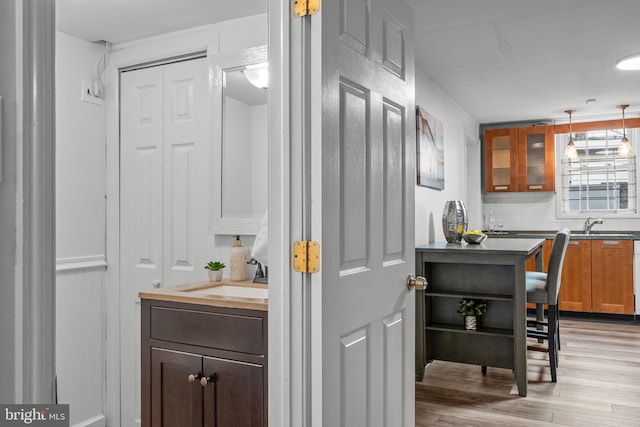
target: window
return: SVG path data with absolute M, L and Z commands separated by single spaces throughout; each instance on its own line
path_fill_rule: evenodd
M 636 156 L 619 156 L 615 153 L 623 135 L 622 128 L 612 130 L 597 130 L 574 133 L 573 140 L 578 150 L 579 157 L 575 160 L 562 159 L 562 214 L 594 212 L 600 214 L 604 213 L 619 214 L 637 214 L 636 161 Z M 565 147 L 568 141 L 568 134 L 556 135 L 556 144 Z M 633 129 L 626 132 L 632 144 L 640 133 Z

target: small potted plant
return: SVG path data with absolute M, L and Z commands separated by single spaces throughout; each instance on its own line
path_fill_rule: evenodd
M 209 280 L 211 282 L 219 282 L 222 280 L 223 270 L 225 268 L 225 264 L 219 261 L 210 261 L 203 267 L 208 270 Z
M 465 328 L 468 330 L 477 330 L 477 317 L 483 315 L 487 310 L 487 305 L 484 300 L 468 299 L 462 299 L 459 303 L 458 310 L 457 310 L 460 317 L 464 318 L 465 322 Z

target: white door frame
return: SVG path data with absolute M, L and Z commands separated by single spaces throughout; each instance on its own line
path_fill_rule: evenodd
M 295 425 L 302 426 L 297 415 L 298 404 L 291 401 L 293 396 L 300 396 L 299 384 L 290 382 L 294 376 L 290 368 L 297 359 L 294 349 L 300 348 L 292 334 L 292 324 L 299 320 L 292 306 L 293 297 L 290 291 L 299 285 L 291 275 L 291 269 L 286 267 L 290 261 L 289 247 L 294 228 L 291 203 L 295 200 L 290 191 L 292 177 L 291 164 L 291 137 L 292 131 L 289 126 L 290 103 L 289 98 L 290 61 L 289 48 L 289 2 L 275 1 L 268 1 L 269 32 L 269 212 L 269 313 L 268 334 L 269 338 L 268 355 L 268 364 L 269 425 L 285 427 Z

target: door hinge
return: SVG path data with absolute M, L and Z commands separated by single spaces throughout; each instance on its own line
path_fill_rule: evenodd
M 320 247 L 318 242 L 312 241 L 294 241 L 293 256 L 293 267 L 296 272 L 315 273 L 319 271 L 320 257 Z
M 292 4 L 294 16 L 301 17 L 311 15 L 317 13 L 320 9 L 320 0 L 292 0 L 293 4 Z

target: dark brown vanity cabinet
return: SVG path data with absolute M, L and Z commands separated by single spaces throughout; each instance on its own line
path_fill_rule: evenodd
M 154 426 L 252 427 L 267 426 L 266 336 L 267 311 L 250 310 L 150 300 L 142 300 L 142 426 Z

